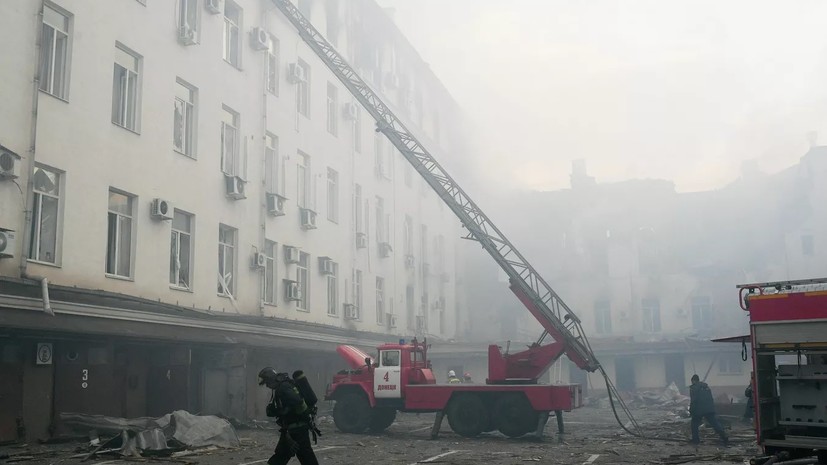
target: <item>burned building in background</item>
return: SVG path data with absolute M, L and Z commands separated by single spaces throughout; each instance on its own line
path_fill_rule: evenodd
M 455 339 L 467 316 L 457 290 L 459 222 L 386 139 L 374 130 L 374 122 L 306 45 L 269 0 L 203 0 L 94 2 L 53 1 L 4 3 L 0 23 L 10 38 L 0 62 L 0 235 L 0 440 L 44 437 L 61 411 L 130 417 L 163 414 L 178 408 L 244 419 L 263 416 L 267 394 L 254 383 L 257 371 L 268 364 L 285 371 L 304 368 L 319 393 L 341 365 L 334 348 L 340 343 L 365 347 L 416 335 L 438 340 Z M 379 6 L 372 1 L 301 1 L 297 6 L 428 143 L 447 165 L 464 163 L 459 110 L 443 86 Z
M 713 338 L 748 334 L 747 315 L 739 306 L 735 284 L 827 276 L 827 213 L 822 199 L 827 198 L 822 180 L 827 174 L 827 147 L 812 147 L 796 165 L 775 174 L 763 174 L 746 166 L 738 180 L 718 190 L 677 194 L 671 181 L 637 180 L 600 184 L 587 175 L 583 164 L 574 164 L 570 189 L 550 192 L 516 192 L 491 210 L 503 229 L 582 321 L 596 355 L 621 391 L 664 387 L 672 382 L 683 389 L 694 372 L 722 391 L 739 397 L 750 376 L 750 361 L 744 361 L 740 344 L 710 343 Z M 504 347 L 510 339 L 516 351 L 541 333 L 541 329 L 509 291 L 504 274 L 481 257 L 468 255 L 466 286 L 478 291 L 469 295 L 468 306 L 478 311 L 464 335 L 478 344 L 457 344 L 453 367 L 485 374 L 485 343 L 498 340 Z M 588 375 L 564 359 L 549 370 L 549 381 L 578 381 L 593 392 L 606 389 L 600 375 Z

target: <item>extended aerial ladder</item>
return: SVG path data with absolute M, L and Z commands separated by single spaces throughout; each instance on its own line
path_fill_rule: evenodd
M 617 401 L 629 419 L 634 429 L 638 430 L 637 424 L 595 356 L 583 330 L 581 321 L 544 279 L 443 168 L 417 138 L 323 36 L 315 28 L 290 0 L 273 0 L 274 4 L 298 30 L 299 35 L 376 121 L 377 131 L 383 133 L 453 212 L 468 231 L 467 239 L 475 240 L 487 251 L 509 278 L 510 288 L 542 326 L 544 330 L 536 342 L 522 352 L 504 355 L 494 346 L 489 347 L 489 384 L 532 383 L 564 354 L 581 369 L 591 372 L 600 371 L 605 380 L 610 397 Z M 556 342 L 543 344 L 548 335 Z

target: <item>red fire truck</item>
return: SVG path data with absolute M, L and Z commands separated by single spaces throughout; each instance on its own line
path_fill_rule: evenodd
M 489 373 L 485 384 L 436 384 L 427 357 L 427 343 L 418 341 L 380 346 L 376 361 L 355 347 L 343 346 L 337 350 L 352 368 L 336 376 L 326 394 L 326 399 L 335 400 L 334 421 L 339 429 L 350 432 L 384 429 L 393 422 L 396 412 L 437 412 L 433 435 L 437 433 L 445 413 L 453 430 L 459 434 L 470 437 L 497 429 L 509 436 L 519 436 L 535 430 L 540 435 L 551 412 L 557 413 L 558 427 L 562 429 L 562 412 L 581 405 L 581 389 L 579 385 L 541 385 L 537 380 L 564 354 L 581 369 L 592 372 L 600 370 L 611 393 L 635 426 L 634 421 L 594 355 L 578 318 L 556 293 L 435 159 L 406 125 L 302 14 L 290 0 L 272 0 L 276 6 L 296 28 L 301 37 L 376 122 L 377 128 L 398 150 L 453 212 L 468 232 L 467 238 L 478 242 L 509 277 L 510 288 L 544 328 L 540 337 L 526 349 L 516 353 L 505 353 L 496 345 L 489 346 Z
M 755 423 L 758 444 L 770 455 L 785 451 L 794 457 L 817 455 L 820 463 L 827 463 L 827 278 L 739 285 L 741 307 L 749 312 L 750 336 L 743 338 L 751 341 L 753 368 Z

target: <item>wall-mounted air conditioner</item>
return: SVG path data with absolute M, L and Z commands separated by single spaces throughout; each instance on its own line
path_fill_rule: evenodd
M 321 274 L 328 275 L 333 275 L 335 267 L 335 262 L 329 257 L 319 257 L 319 269 Z
M 14 258 L 15 238 L 15 231 L 10 229 L 0 228 L 0 258 Z
M 344 303 L 344 318 L 347 319 L 354 320 L 358 319 L 358 308 L 354 304 Z
M 366 248 L 367 246 L 367 234 L 362 232 L 358 232 L 357 231 L 355 240 L 357 249 Z
M 255 252 L 252 256 L 251 261 L 251 268 L 256 270 L 260 269 L 264 269 L 266 266 L 266 262 L 267 258 L 265 254 L 259 252 Z
M 152 218 L 156 220 L 173 220 L 173 208 L 170 202 L 166 200 L 158 198 L 154 198 L 151 203 L 150 213 Z
M 20 158 L 19 156 L 9 151 L 0 148 L 0 180 L 14 179 L 18 177 L 19 162 Z
M 301 292 L 298 281 L 288 280 L 284 280 L 285 286 L 285 299 L 288 301 L 299 301 L 302 299 Z
M 206 10 L 212 14 L 220 14 L 224 12 L 224 4 L 223 6 L 224 0 L 205 0 L 205 6 Z
M 178 28 L 178 41 L 183 45 L 194 45 L 198 43 L 196 39 L 197 35 L 194 29 L 187 24 L 185 24 Z
M 307 208 L 303 208 L 300 213 L 301 217 L 301 224 L 302 228 L 308 230 L 317 228 L 316 223 L 316 212 Z
M 225 174 L 225 178 L 226 196 L 231 199 L 235 200 L 246 199 L 245 188 L 245 181 L 240 178 L 241 177 Z
M 415 259 L 413 255 L 409 254 L 407 254 L 404 259 L 405 267 L 408 269 L 413 269 L 415 265 Z
M 283 216 L 285 213 L 285 204 L 286 198 L 280 195 L 272 193 L 266 193 L 267 201 L 267 207 L 268 213 L 272 216 Z
M 389 257 L 392 252 L 392 248 L 389 242 L 380 242 L 379 245 L 379 255 L 384 258 Z
M 343 114 L 346 119 L 351 120 L 357 120 L 359 111 L 357 104 L 348 102 L 343 105 L 344 107 Z
M 304 68 L 297 63 L 290 63 L 288 69 L 288 80 L 292 83 L 297 84 L 295 83 L 306 82 L 307 78 Z
M 285 262 L 289 264 L 295 264 L 299 263 L 300 255 L 299 248 L 291 246 L 284 246 L 284 250 Z
M 389 328 L 396 328 L 397 326 L 397 316 L 393 314 L 389 313 L 386 313 L 386 320 L 388 323 Z
M 270 49 L 271 40 L 268 33 L 264 29 L 260 27 L 256 27 L 251 30 L 250 37 L 251 45 L 253 49 L 261 51 Z

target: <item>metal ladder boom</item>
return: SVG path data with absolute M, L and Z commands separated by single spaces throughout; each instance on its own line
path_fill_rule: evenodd
M 545 330 L 538 343 L 548 334 L 558 341 L 564 343 L 568 357 L 582 369 L 592 372 L 600 368 L 586 337 L 579 319 L 546 282 L 460 187 L 402 122 L 324 37 L 314 27 L 289 0 L 272 0 L 275 5 L 297 29 L 300 36 L 377 122 L 377 130 L 386 136 L 454 213 L 469 232 L 469 237 L 479 242 L 509 277 L 512 289 L 538 320 Z

